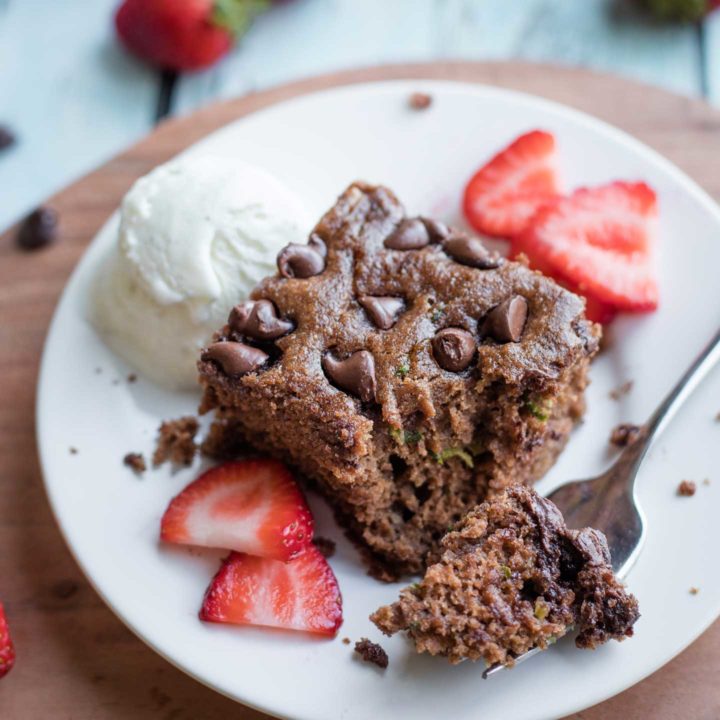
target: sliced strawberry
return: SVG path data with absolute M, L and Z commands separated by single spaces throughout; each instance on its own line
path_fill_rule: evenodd
M 2 603 L 0 603 L 0 679 L 8 674 L 14 665 L 15 661 L 15 649 L 9 632 L 9 628 Z
M 579 189 L 570 196 L 555 198 L 540 208 L 526 228 L 513 242 L 513 253 L 526 253 L 533 265 L 561 281 L 565 280 L 580 293 L 601 303 L 619 310 L 649 311 L 657 308 L 659 296 L 652 260 L 657 203 L 654 191 L 644 183 L 615 182 L 600 187 Z
M 233 552 L 225 561 L 207 589 L 199 616 L 202 620 L 222 623 L 267 626 L 334 636 L 342 622 L 342 600 L 337 581 L 327 561 L 314 545 L 309 545 L 301 556 L 287 563 Z
M 536 130 L 521 136 L 494 157 L 473 176 L 466 187 L 463 202 L 463 209 L 467 219 L 474 229 L 487 235 L 510 238 L 520 232 L 541 205 L 559 192 L 555 167 L 555 141 L 553 135 L 547 132 Z
M 225 463 L 204 473 L 172 500 L 162 519 L 161 526 L 161 539 L 168 542 L 222 548 L 287 561 L 300 554 L 312 540 L 313 530 L 312 516 L 301 491 L 285 466 L 275 460 L 259 459 Z

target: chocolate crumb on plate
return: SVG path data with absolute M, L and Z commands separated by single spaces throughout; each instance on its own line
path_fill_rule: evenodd
M 614 400 L 619 400 L 630 393 L 634 385 L 634 381 L 628 380 L 618 387 L 613 390 L 609 392 L 609 397 Z
M 336 543 L 332 540 L 328 538 L 322 537 L 316 537 L 312 540 L 314 544 L 325 558 L 331 558 L 335 553 L 336 547 Z
M 699 592 L 699 588 L 695 587 L 691 587 L 688 592 L 692 595 L 697 595 Z
M 346 637 L 345 636 L 342 640 L 343 644 L 348 645 L 352 642 L 351 641 L 350 638 Z
M 127 382 L 130 383 L 135 383 L 137 380 L 137 375 L 134 373 L 132 373 L 127 376 Z
M 21 249 L 29 251 L 40 249 L 49 245 L 57 239 L 58 231 L 58 212 L 48 207 L 40 207 L 28 215 L 19 226 L 17 237 L 17 244 Z
M 696 491 L 696 483 L 692 481 L 686 480 L 682 480 L 678 486 L 677 491 L 677 495 L 685 497 L 690 497 L 694 495 Z
M 409 98 L 409 105 L 412 110 L 424 110 L 431 106 L 433 100 L 431 95 L 423 92 L 413 92 Z
M 78 454 L 78 449 L 75 447 L 70 446 L 69 451 L 71 455 L 75 455 Z
M 610 443 L 619 448 L 624 448 L 634 443 L 640 435 L 641 427 L 630 423 L 621 423 L 612 430 L 610 437 Z
M 197 418 L 190 416 L 185 416 L 178 419 L 163 422 L 159 428 L 156 447 L 153 457 L 153 465 L 156 467 L 169 460 L 174 464 L 187 466 L 191 464 L 197 451 L 197 446 L 194 439 L 199 427 Z
M 137 474 L 143 473 L 147 468 L 144 456 L 140 453 L 135 453 L 131 452 L 126 454 L 123 460 L 124 465 L 132 469 Z
M 720 422 L 720 412 L 718 412 L 715 417 L 715 421 L 718 422 Z
M 389 661 L 387 653 L 379 644 L 372 642 L 368 638 L 363 638 L 355 644 L 355 652 L 359 654 L 364 662 L 372 663 L 383 669 L 387 668 Z

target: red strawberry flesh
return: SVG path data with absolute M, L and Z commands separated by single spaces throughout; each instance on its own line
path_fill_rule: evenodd
M 571 285 L 576 291 L 617 310 L 646 311 L 657 309 L 659 294 L 652 261 L 657 206 L 654 191 L 643 183 L 614 182 L 604 186 L 580 189 L 568 197 L 553 199 L 539 209 L 528 226 L 513 242 L 513 253 L 526 253 L 534 267 Z
M 288 563 L 236 553 L 227 557 L 207 590 L 200 613 L 200 619 L 212 622 L 271 627 L 334 636 L 342 622 L 342 600 L 337 581 L 327 561 L 314 545 L 310 545 L 300 556 Z
M 161 521 L 161 539 L 167 542 L 221 548 L 287 561 L 300 554 L 312 542 L 313 530 L 312 516 L 301 491 L 287 468 L 279 462 L 267 458 L 225 463 L 204 473 L 172 500 Z
M 9 629 L 3 605 L 0 602 L 0 679 L 8 674 L 13 667 L 15 662 L 15 651 L 13 643 L 9 633 Z
M 466 187 L 463 202 L 463 208 L 468 221 L 476 231 L 493 236 L 510 238 L 522 231 L 539 207 L 558 192 L 555 164 L 555 141 L 551 133 L 535 130 L 521 136 L 494 157 L 474 174 Z

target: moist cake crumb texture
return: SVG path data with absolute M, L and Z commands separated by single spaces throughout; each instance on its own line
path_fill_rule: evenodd
M 201 412 L 213 411 L 216 419 L 202 450 L 225 456 L 251 448 L 283 459 L 318 487 L 335 509 L 340 521 L 383 569 L 386 579 L 422 570 L 436 552 L 440 538 L 474 506 L 514 483 L 530 483 L 544 474 L 563 447 L 575 422 L 583 415 L 588 363 L 598 347 L 599 328 L 585 319 L 584 301 L 540 274 L 490 253 L 480 241 L 426 217 L 409 217 L 389 189 L 357 183 L 349 187 L 313 230 L 307 245 L 290 244 L 278 256 L 278 274 L 261 282 L 247 303 L 237 306 L 201 357 L 199 369 L 204 391 Z
M 356 642 L 354 650 L 364 661 L 374 664 L 383 669 L 388 668 L 389 660 L 387 653 L 379 644 L 372 642 L 366 638 L 362 638 L 360 641 Z
M 575 642 L 579 648 L 593 648 L 611 639 L 623 640 L 633 634 L 633 625 L 639 616 L 637 601 L 613 575 L 606 541 L 602 533 L 592 529 L 568 530 L 556 506 L 527 487 L 514 486 L 500 496 L 479 506 L 442 540 L 441 561 L 429 567 L 422 581 L 401 591 L 400 600 L 375 612 L 370 619 L 388 636 L 405 630 L 419 651 L 447 657 L 453 664 L 468 659 L 512 665 L 515 657 L 536 646 L 544 649 L 574 626 L 578 632 Z
M 175 465 L 188 466 L 192 463 L 198 448 L 194 440 L 199 428 L 198 419 L 192 416 L 186 416 L 179 419 L 164 421 L 158 431 L 156 446 L 153 456 L 153 465 L 157 467 L 167 461 Z

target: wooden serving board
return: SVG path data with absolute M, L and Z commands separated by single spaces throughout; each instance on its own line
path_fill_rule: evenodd
M 34 428 L 35 386 L 44 337 L 59 294 L 83 250 L 135 179 L 208 133 L 237 118 L 295 96 L 343 84 L 401 78 L 452 79 L 497 85 L 537 94 L 584 110 L 623 128 L 668 157 L 720 200 L 720 113 L 701 102 L 614 77 L 581 70 L 519 63 L 441 63 L 371 68 L 318 77 L 209 107 L 188 117 L 166 122 L 146 139 L 47 201 L 61 215 L 61 239 L 55 246 L 29 255 L 16 249 L 13 228 L 0 237 L 0 595 L 6 606 L 18 653 L 16 668 L 0 684 L 0 716 L 3 720 L 72 719 L 196 720 L 259 719 L 265 715 L 238 705 L 195 682 L 150 650 L 115 618 L 81 574 L 58 531 L 44 493 L 36 452 Z M 574 716 L 574 720 L 720 718 L 720 686 L 715 675 L 720 663 L 720 625 L 719 621 L 680 656 L 648 679 L 609 701 Z M 319 692 L 325 679 L 318 678 Z

